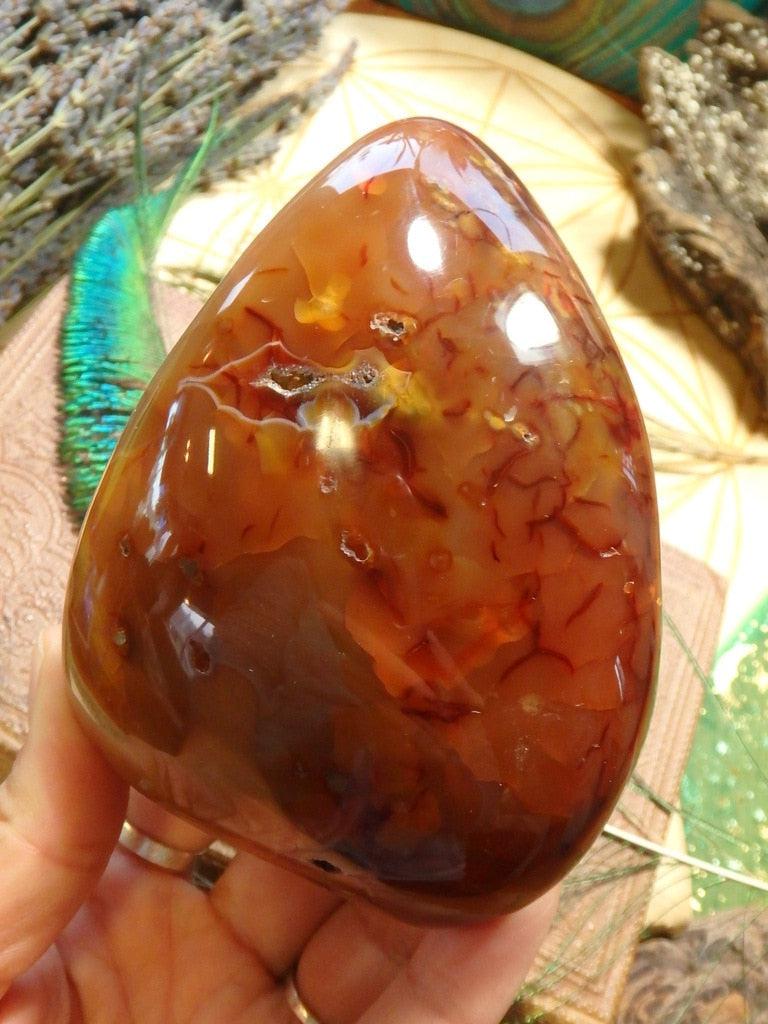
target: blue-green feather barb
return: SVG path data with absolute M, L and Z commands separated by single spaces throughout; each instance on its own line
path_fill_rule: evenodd
M 163 341 L 153 314 L 137 204 L 113 209 L 101 218 L 77 254 L 71 271 L 68 306 L 61 329 L 60 372 L 62 428 L 60 442 L 60 460 L 65 471 L 70 508 L 78 519 L 82 518 L 116 442 L 147 383 L 164 359 Z M 163 195 L 141 199 L 145 225 L 153 220 L 159 207 L 165 207 Z
M 64 472 L 69 506 L 78 521 L 83 517 L 116 442 L 147 384 L 164 360 L 164 344 L 153 311 L 151 291 L 151 268 L 159 245 L 178 202 L 194 184 L 214 140 L 215 126 L 213 118 L 200 148 L 170 188 L 153 195 L 141 194 L 135 203 L 110 210 L 97 223 L 75 257 L 71 271 L 67 306 L 60 333 L 60 363 L 61 427 L 59 455 Z M 141 158 L 138 154 L 137 172 L 141 170 Z

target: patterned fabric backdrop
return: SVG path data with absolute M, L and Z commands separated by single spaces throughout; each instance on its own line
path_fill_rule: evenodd
M 630 95 L 637 92 L 637 54 L 642 46 L 651 43 L 681 55 L 686 40 L 695 34 L 702 0 L 386 0 L 407 10 L 441 23 L 469 30 L 529 51 L 586 78 Z M 768 0 L 742 0 L 741 6 L 756 13 L 768 12 Z

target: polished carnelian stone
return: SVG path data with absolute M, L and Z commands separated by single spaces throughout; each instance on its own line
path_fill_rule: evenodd
M 629 773 L 647 718 L 657 658 L 659 598 L 657 520 L 650 457 L 640 413 L 615 345 L 582 279 L 547 221 L 516 177 L 477 139 L 446 123 L 419 118 L 381 128 L 348 150 L 302 191 L 255 240 L 215 292 L 153 381 L 116 450 L 83 529 L 69 587 L 65 640 L 72 688 L 85 720 L 120 771 L 144 793 L 242 846 L 416 920 L 464 921 L 507 912 L 531 900 L 561 877 L 598 833 Z

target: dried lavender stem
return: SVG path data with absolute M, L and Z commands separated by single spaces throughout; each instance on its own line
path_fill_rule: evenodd
M 56 177 L 58 172 L 58 168 L 48 168 L 43 174 L 28 186 L 5 205 L 0 207 L 0 217 L 4 218 L 25 206 L 47 188 Z
M 0 114 L 12 107 L 22 100 L 33 94 L 34 90 L 31 86 L 27 86 L 27 87 L 12 95 L 0 103 Z
M 3 154 L 3 163 L 8 165 L 3 169 L 6 173 L 22 160 L 43 141 L 50 137 L 60 126 L 55 119 L 51 119 L 30 136 L 14 147 Z M 9 176 L 4 173 L 4 177 Z
M 20 26 L 13 32 L 4 38 L 0 44 L 0 54 L 13 46 L 17 39 L 23 38 L 24 34 L 39 24 L 38 18 L 34 16 Z
M 59 234 L 73 221 L 84 213 L 116 184 L 117 178 L 105 182 L 78 206 L 59 217 L 48 225 L 33 242 L 30 248 L 13 262 L 3 266 L 0 270 L 0 282 L 11 278 L 13 274 L 45 245 Z

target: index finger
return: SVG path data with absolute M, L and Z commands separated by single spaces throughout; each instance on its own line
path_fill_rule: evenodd
M 301 955 L 296 972 L 297 990 L 311 1012 L 325 1024 L 391 1024 L 394 1020 L 418 1024 L 496 1024 L 511 1005 L 549 928 L 559 898 L 555 889 L 515 913 L 480 924 L 420 928 L 397 921 L 383 912 L 357 900 L 340 907 L 312 937 Z
M 406 1020 L 411 1024 L 496 1024 L 508 1010 L 524 981 L 549 928 L 557 906 L 558 892 L 554 890 L 509 916 L 488 923 L 461 928 L 439 928 L 428 931 L 408 963 L 361 1018 L 359 1024 L 384 1024 L 396 1020 Z

